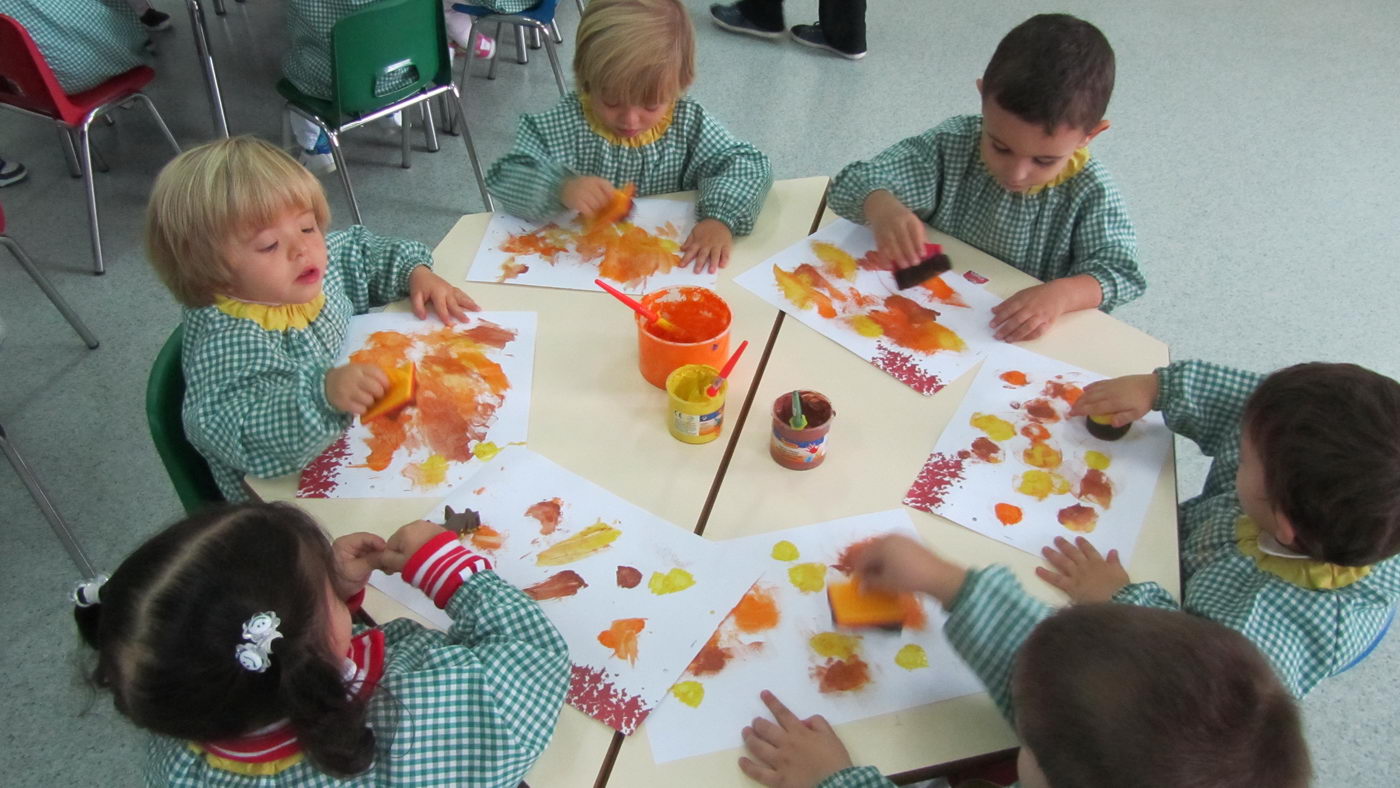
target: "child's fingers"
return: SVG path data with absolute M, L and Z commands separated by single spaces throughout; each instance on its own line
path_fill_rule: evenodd
M 724 268 L 728 266 L 730 254 L 730 247 L 726 246 L 720 251 L 720 253 L 718 268 Z
M 459 303 L 464 310 L 473 312 L 482 311 L 480 307 L 471 296 L 461 289 L 457 289 L 456 293 Z
M 740 757 L 739 766 L 742 772 L 751 779 L 765 786 L 778 786 L 778 776 L 776 771 L 766 766 L 761 766 L 747 757 Z
M 1076 545 L 1063 537 L 1057 537 L 1054 541 L 1055 547 L 1070 561 L 1075 565 L 1083 564 L 1084 560 L 1084 555 Z
M 804 721 L 805 725 L 812 730 L 824 734 L 829 734 L 834 735 L 834 730 L 825 718 L 821 715 L 815 715 Z
M 1111 549 L 1108 554 L 1106 559 L 1108 564 L 1118 569 L 1122 568 L 1119 555 L 1117 549 Z
M 782 727 L 768 720 L 761 718 L 755 718 L 751 726 L 754 740 L 763 744 L 759 745 L 750 742 L 750 750 L 766 761 L 771 762 L 771 755 L 785 735 Z
M 1047 546 L 1042 548 L 1042 555 L 1059 573 L 1067 575 L 1074 570 L 1075 566 L 1074 562 L 1066 555 L 1052 547 Z
M 1088 540 L 1083 537 L 1077 537 L 1075 541 L 1076 546 L 1081 552 L 1085 559 L 1091 562 L 1102 562 L 1103 558 L 1094 546 Z
M 1051 571 L 1042 567 L 1037 567 L 1035 570 L 1036 575 L 1045 582 L 1051 585 L 1069 595 L 1072 585 L 1068 577 Z
M 789 728 L 799 722 L 798 718 L 770 691 L 764 690 L 759 696 L 777 721 L 785 729 Z
M 413 312 L 416 317 L 421 320 L 426 318 L 427 314 L 424 302 L 427 294 L 423 291 L 411 292 L 410 300 Z
M 454 321 L 450 308 L 448 296 L 440 292 L 439 296 L 431 300 L 436 315 L 444 325 L 452 325 Z

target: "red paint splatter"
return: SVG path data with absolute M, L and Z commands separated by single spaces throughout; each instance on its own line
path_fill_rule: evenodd
M 1076 497 L 1095 503 L 1106 509 L 1111 507 L 1113 492 L 1112 483 L 1101 470 L 1090 468 L 1081 481 L 1079 490 Z
M 571 570 L 564 570 L 553 575 L 541 582 L 526 588 L 522 589 L 525 594 L 538 601 L 574 596 L 578 591 L 588 585 L 581 576 Z
M 819 691 L 825 694 L 857 690 L 870 682 L 869 666 L 857 656 L 847 660 L 828 659 L 823 665 L 812 668 L 812 674 L 818 681 Z
M 540 534 L 545 535 L 553 534 L 559 522 L 561 514 L 561 501 L 558 497 L 541 501 L 529 507 L 525 512 L 525 516 L 535 518 L 540 524 Z
M 931 512 L 944 503 L 944 495 L 949 488 L 964 478 L 965 460 L 956 457 L 936 452 L 929 456 L 902 502 L 916 508 Z
M 840 554 L 837 560 L 832 566 L 839 571 L 846 574 L 851 574 L 861 552 L 874 543 L 878 537 L 871 537 L 853 543 L 845 548 Z
M 1058 521 L 1066 528 L 1070 530 L 1085 533 L 1093 531 L 1097 523 L 1098 514 L 1093 508 L 1076 504 L 1060 510 L 1057 515 Z
M 980 285 L 986 284 L 989 280 L 988 278 L 972 270 L 968 270 L 963 273 L 963 277 L 968 281 L 975 284 Z
M 1024 386 L 1029 382 L 1027 377 L 1023 371 L 1011 370 L 998 375 L 1000 379 L 1013 386 Z
M 979 460 L 991 463 L 998 463 L 1002 461 L 1002 452 L 1001 448 L 998 444 L 986 437 L 980 437 L 975 439 L 971 446 L 971 453 L 976 455 Z
M 640 582 L 643 574 L 637 569 L 629 566 L 618 566 L 616 572 L 616 582 L 619 587 L 628 589 L 636 587 Z
M 936 393 L 945 386 L 940 377 L 924 370 L 919 366 L 913 356 L 908 353 L 882 345 L 872 361 L 873 365 L 922 394 L 928 396 Z
M 337 487 L 340 470 L 347 462 L 351 452 L 348 433 L 342 433 L 334 442 L 302 471 L 296 493 L 296 498 L 328 498 Z
M 630 694 L 614 685 L 605 671 L 599 668 L 574 664 L 571 671 L 570 690 L 566 700 L 581 712 L 606 724 L 625 735 L 632 733 L 643 721 L 650 711 L 641 698 Z
M 719 643 L 720 632 L 716 631 L 696 655 L 686 669 L 689 674 L 698 677 L 717 674 L 723 669 L 734 656 L 732 651 L 728 648 L 722 647 Z
M 1030 416 L 1038 420 L 1049 422 L 1055 422 L 1059 421 L 1059 416 L 1053 405 L 1047 399 L 1035 399 L 1024 403 L 1025 412 Z

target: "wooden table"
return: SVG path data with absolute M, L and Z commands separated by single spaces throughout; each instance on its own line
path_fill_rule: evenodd
M 906 490 L 972 383 L 975 368 L 932 397 L 925 397 L 794 319 L 784 319 L 757 389 L 753 407 L 703 532 L 712 539 L 727 539 L 899 507 Z M 1017 747 L 1017 738 L 984 693 L 840 725 L 837 729 L 856 764 L 873 764 L 887 775 Z M 1043 354 L 1108 376 L 1145 372 L 1168 362 L 1167 345 L 1095 309 L 1062 317 L 1047 336 L 1023 346 Z M 830 434 L 827 460 L 817 469 L 799 472 L 782 469 L 768 456 L 770 409 L 776 397 L 798 388 L 820 391 L 832 401 L 836 414 Z M 611 786 L 700 786 L 750 784 L 737 767 L 738 749 L 657 765 L 652 760 L 645 722 L 621 747 L 610 778 Z M 935 515 L 906 508 L 922 537 L 945 557 L 974 566 L 1006 564 L 1032 594 L 1058 605 L 1064 598 L 1033 574 L 1038 558 L 992 540 Z M 1175 595 L 1179 590 L 1174 461 L 1166 461 L 1129 571 L 1135 580 L 1155 580 Z M 989 289 L 1004 298 L 1038 280 L 939 232 L 931 232 L 930 239 L 943 245 L 958 269 L 972 268 L 990 278 Z
M 697 447 L 674 440 L 665 429 L 667 394 L 641 379 L 636 360 L 636 328 L 630 311 L 603 293 L 496 284 L 466 283 L 462 286 L 486 311 L 536 311 L 538 319 L 528 447 L 634 504 L 683 528 L 695 528 L 715 483 L 726 445 L 739 434 L 735 426 L 759 356 L 775 326 L 776 310 L 733 283 L 733 276 L 807 236 L 821 207 L 827 178 L 817 177 L 776 182 L 752 234 L 736 241 L 730 266 L 722 271 L 716 290 L 729 302 L 733 315 L 731 348 L 746 338 L 752 345 L 731 377 L 723 438 Z M 526 779 L 540 787 L 593 785 L 614 743 L 613 730 L 565 706 L 552 744 Z M 386 499 L 296 499 L 333 537 L 358 530 L 390 535 L 399 525 L 421 517 L 436 506 L 441 497 Z M 489 219 L 488 213 L 464 216 L 434 250 L 435 270 L 451 282 L 463 282 Z M 254 494 L 263 500 L 293 501 L 298 477 L 294 474 L 272 479 L 245 479 Z M 412 615 L 407 609 L 370 588 L 364 608 L 379 621 Z M 674 199 L 694 199 L 693 193 L 682 193 Z M 389 309 L 407 309 L 403 301 Z

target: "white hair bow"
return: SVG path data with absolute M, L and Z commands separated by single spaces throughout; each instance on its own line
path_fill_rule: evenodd
M 256 614 L 242 625 L 242 638 L 245 642 L 238 644 L 235 654 L 241 668 L 256 673 L 262 673 L 270 667 L 272 641 L 283 636 L 278 629 L 281 622 L 275 612 L 270 611 Z

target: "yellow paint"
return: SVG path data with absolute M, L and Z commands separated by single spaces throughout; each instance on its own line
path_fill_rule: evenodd
M 929 666 L 925 650 L 917 644 L 906 644 L 897 653 L 894 659 L 896 665 L 910 671 L 920 668 L 925 668 Z
M 718 377 L 718 370 L 711 366 L 702 364 L 683 365 L 672 371 L 666 379 L 666 387 L 669 397 L 669 412 L 668 427 L 671 435 L 680 441 L 691 444 L 703 444 L 714 440 L 720 435 L 724 405 L 727 392 L 727 382 L 722 383 L 714 397 L 708 396 L 707 389 Z
M 970 424 L 986 433 L 989 438 L 998 441 L 1010 440 L 1015 434 L 1014 425 L 992 414 L 974 413 L 970 420 Z
M 794 544 L 786 540 L 781 540 L 774 545 L 771 552 L 771 557 L 776 560 L 785 561 L 793 561 L 800 557 L 798 549 Z
M 847 321 L 851 328 L 856 331 L 859 335 L 871 338 L 882 336 L 885 330 L 874 319 L 867 315 L 863 314 L 859 314 L 848 318 Z
M 1062 455 L 1059 450 L 1045 443 L 1037 441 L 1023 452 L 1023 459 L 1028 465 L 1045 469 L 1053 469 L 1059 467 L 1062 462 Z
M 449 464 L 446 458 L 439 454 L 433 454 L 421 463 L 410 464 L 403 470 L 403 475 L 412 481 L 416 486 L 424 488 L 432 488 L 444 483 Z
M 1102 471 L 1106 470 L 1111 464 L 1111 459 L 1106 455 L 1094 450 L 1090 450 L 1086 452 L 1084 459 L 1086 465 L 1090 468 Z
M 653 573 L 648 583 L 648 587 L 653 594 L 660 595 L 678 592 L 695 585 L 695 580 L 689 572 L 680 568 L 674 568 L 666 573 Z
M 483 441 L 477 444 L 473 449 L 473 454 L 476 458 L 485 462 L 489 462 L 497 456 L 504 447 L 493 442 Z M 510 446 L 525 445 L 526 441 L 515 441 L 505 445 Z
M 818 241 L 812 241 L 811 246 L 818 258 L 823 264 L 826 271 L 832 275 L 850 281 L 855 281 L 857 266 L 857 260 L 846 251 L 830 243 Z
M 699 681 L 681 681 L 671 687 L 671 693 L 683 703 L 693 708 L 698 708 L 704 697 L 704 687 Z
M 1112 415 L 1103 414 L 1101 415 L 1092 415 L 1088 418 L 1096 423 L 1105 426 L 1112 426 L 1112 422 L 1113 418 Z
M 823 632 L 812 637 L 809 641 L 810 648 L 820 656 L 842 660 L 849 660 L 858 653 L 861 640 L 860 636 L 850 635 L 833 632 Z
M 804 592 L 814 592 L 822 590 L 825 584 L 826 566 L 820 563 L 803 563 L 791 567 L 788 572 L 788 576 L 792 585 Z
M 1069 492 L 1070 484 L 1067 479 L 1056 473 L 1042 470 L 1028 470 L 1022 476 L 1021 481 L 1016 490 L 1039 500 L 1043 500 L 1050 495 L 1057 495 Z
M 621 535 L 621 531 L 600 521 L 580 532 L 540 552 L 535 559 L 538 566 L 559 566 L 583 559 L 607 547 Z

